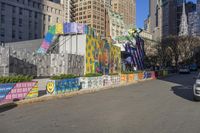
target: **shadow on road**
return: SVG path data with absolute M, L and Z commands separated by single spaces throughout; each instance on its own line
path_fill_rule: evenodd
M 174 94 L 184 99 L 191 101 L 193 101 L 193 97 L 192 90 L 193 92 L 192 88 L 188 88 L 183 86 L 174 86 L 173 88 L 172 86 L 171 92 L 172 90 Z
M 190 74 L 178 74 L 168 77 L 161 79 L 160 80 L 173 83 L 177 85 L 175 85 L 171 88 L 171 92 L 172 90 L 174 94 L 187 100 L 192 101 L 193 101 L 193 85 L 195 82 L 194 76 L 195 78 L 198 74 L 198 72 L 193 72 Z
M 18 104 L 13 103 L 9 103 L 9 104 L 2 105 L 0 108 L 0 113 L 2 113 L 12 109 L 18 106 L 16 105 Z

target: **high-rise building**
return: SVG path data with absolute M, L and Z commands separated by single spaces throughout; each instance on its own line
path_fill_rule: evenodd
M 64 21 L 67 22 L 74 22 L 75 20 L 75 1 L 73 0 L 61 0 L 57 2 L 61 2 L 59 3 L 62 4 L 64 9 L 63 8 L 64 16 Z
M 110 7 L 110 3 L 109 0 L 74 0 L 75 10 L 75 21 L 79 23 L 85 23 L 89 25 L 89 26 L 94 28 L 97 32 L 98 33 L 102 36 L 107 36 L 105 35 L 106 27 L 106 9 Z
M 197 0 L 196 9 L 196 11 L 190 12 L 188 15 L 188 19 L 189 31 L 189 35 L 192 36 L 200 36 L 200 0 Z
M 135 27 L 136 23 L 136 4 L 135 0 L 112 0 L 112 7 L 113 11 L 120 14 L 120 16 L 121 14 L 124 20 L 124 22 L 127 28 L 131 27 Z
M 48 30 L 49 26 L 54 24 L 63 22 L 63 5 L 59 4 L 59 1 L 59 0 L 53 2 L 49 0 L 16 0 L 18 1 L 10 0 L 0 0 L 0 41 L 3 42 L 11 42 L 29 40 L 35 39 L 42 38 Z
M 156 40 L 160 39 L 162 34 L 161 35 L 162 22 L 161 24 L 162 20 L 162 15 L 161 2 L 156 0 L 149 0 L 149 15 L 147 19 L 145 21 L 145 30 L 152 34 L 153 35 L 153 39 Z
M 113 38 L 118 36 L 122 36 L 124 34 L 125 30 L 125 26 L 122 15 L 119 14 L 112 11 L 109 11 L 109 15 L 110 29 L 110 36 Z
M 178 35 L 180 30 L 179 30 L 182 13 L 183 5 L 184 0 L 167 0 L 163 1 L 159 0 L 149 0 L 149 16 L 145 21 L 145 29 L 153 35 L 153 38 L 154 40 L 161 39 L 168 36 L 173 35 Z M 190 12 L 195 10 L 196 7 L 194 3 L 190 2 L 189 2 L 185 4 L 186 15 Z

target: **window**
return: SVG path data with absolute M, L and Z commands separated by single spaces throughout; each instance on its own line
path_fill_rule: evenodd
M 37 20 L 38 15 L 36 11 L 35 13 L 35 17 Z
M 43 32 L 45 32 L 46 26 L 44 23 L 43 28 Z
M 29 18 L 33 17 L 32 16 L 32 11 L 29 11 Z
M 1 3 L 1 11 L 4 11 L 5 9 L 5 3 Z
M 32 33 L 29 33 L 29 39 L 32 39 Z
M 19 14 L 22 15 L 23 13 L 23 9 L 21 7 L 19 10 Z
M 56 22 L 58 23 L 59 22 L 59 18 L 57 16 Z
M 16 10 L 16 7 L 14 5 L 12 9 L 13 14 L 15 14 Z
M 19 31 L 19 36 L 18 37 L 21 41 L 22 37 L 22 33 L 23 32 Z
M 43 19 L 45 22 L 46 18 L 46 15 L 43 15 Z
M 36 30 L 38 26 L 37 27 L 38 23 L 36 22 L 35 21 L 34 29 Z
M 16 22 L 16 18 L 13 17 L 12 20 L 12 25 L 15 26 L 16 24 L 15 20 Z
M 1 15 L 1 22 L 2 24 L 5 23 L 5 15 Z
M 48 22 L 51 22 L 51 16 L 48 16 Z
M 32 22 L 33 21 L 29 21 L 29 30 L 31 28 Z
M 22 27 L 22 19 L 20 17 L 19 22 L 19 27 Z
M 13 30 L 12 33 L 12 38 L 14 39 L 16 37 L 15 34 L 15 30 Z
M 5 35 L 5 29 L 3 28 L 2 27 L 0 31 L 1 37 L 4 37 Z
M 39 38 L 38 37 L 37 33 L 36 35 L 35 33 L 35 39 Z

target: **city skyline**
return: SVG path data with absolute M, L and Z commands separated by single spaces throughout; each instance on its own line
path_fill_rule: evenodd
M 144 26 L 144 21 L 147 17 L 149 13 L 149 0 L 136 0 L 136 24 L 137 28 L 143 28 Z M 195 3 L 196 3 L 196 0 L 187 0 L 187 2 L 191 1 Z

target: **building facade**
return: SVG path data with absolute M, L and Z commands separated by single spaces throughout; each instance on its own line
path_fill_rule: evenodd
M 117 13 L 118 13 L 123 16 L 124 22 L 127 28 L 128 30 L 128 28 L 132 28 L 136 26 L 136 1 L 134 0 L 112 0 L 112 10 Z
M 178 35 L 180 31 L 181 17 L 182 16 L 183 2 L 185 2 L 185 0 L 149 0 L 149 15 L 147 19 L 145 20 L 145 24 L 144 26 L 146 31 L 150 32 L 153 36 L 154 40 L 162 39 L 163 38 L 172 35 Z M 196 9 L 196 5 L 192 2 L 187 2 L 185 5 L 185 10 L 187 17 L 189 13 L 195 11 Z
M 58 1 L 62 6 L 63 4 L 64 17 L 64 21 L 67 22 L 74 22 L 75 20 L 75 1 L 73 0 L 60 0 L 62 1 Z
M 96 30 L 98 34 L 102 36 L 107 36 L 105 35 L 106 27 L 106 13 L 108 8 L 110 8 L 110 0 L 74 0 L 75 10 L 75 21 L 79 23 L 83 23 L 87 24 L 91 27 L 92 27 Z
M 189 22 L 188 20 L 189 30 L 189 35 L 192 36 L 200 36 L 200 0 L 198 0 L 197 3 L 196 7 L 196 11 L 191 12 L 188 14 L 188 18 Z
M 125 26 L 122 15 L 121 15 L 110 10 L 109 13 L 110 30 L 110 34 L 111 38 L 113 38 L 117 36 L 122 36 L 124 34 L 125 30 Z
M 145 30 L 152 34 L 153 35 L 153 39 L 155 40 L 159 40 L 161 38 L 162 34 L 162 5 L 161 1 L 155 0 L 149 0 L 149 15 L 147 19 L 145 21 Z
M 44 34 L 48 31 L 48 27 L 53 24 L 61 22 L 63 22 L 63 5 L 47 0 L 5 0 L 0 0 L 0 41 L 3 42 L 14 42 L 18 41 L 31 40 L 41 38 L 43 38 Z

